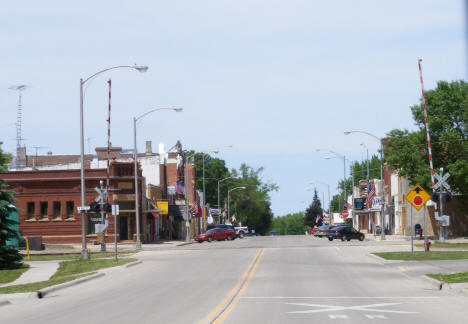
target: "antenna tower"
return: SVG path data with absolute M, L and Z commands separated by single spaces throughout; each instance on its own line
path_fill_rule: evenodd
M 22 91 L 26 90 L 29 86 L 25 85 L 14 85 L 9 87 L 10 90 L 14 90 L 18 91 L 19 98 L 18 101 L 17 112 L 16 131 L 17 152 L 22 146 L 22 139 L 23 141 L 22 134 Z

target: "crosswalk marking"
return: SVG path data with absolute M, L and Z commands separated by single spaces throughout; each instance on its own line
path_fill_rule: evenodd
M 350 318 L 346 315 L 333 315 L 332 314 L 328 315 L 329 318 L 334 319 L 346 319 Z
M 387 319 L 386 316 L 382 315 L 374 315 L 366 314 L 365 316 L 370 319 Z

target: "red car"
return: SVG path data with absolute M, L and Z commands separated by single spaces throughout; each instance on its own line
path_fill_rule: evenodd
M 232 229 L 222 228 L 214 228 L 209 230 L 202 234 L 196 236 L 194 239 L 200 243 L 204 241 L 206 241 L 210 242 L 214 240 L 231 240 L 235 238 L 236 237 L 236 233 Z

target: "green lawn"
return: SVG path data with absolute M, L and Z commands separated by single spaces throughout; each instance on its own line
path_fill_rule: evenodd
M 386 252 L 374 253 L 374 254 L 387 260 L 401 260 L 408 261 L 431 260 L 449 260 L 464 259 L 468 259 L 468 251 L 431 251 L 427 252 L 421 251 L 417 251 L 415 252 Z
M 29 269 L 29 265 L 25 264 L 23 264 L 21 268 L 17 269 L 1 270 L 0 271 L 0 284 L 5 284 L 13 281 L 20 277 L 22 273 L 23 273 Z
M 42 255 L 31 255 L 30 261 L 37 261 L 58 260 L 74 260 L 82 258 L 80 253 L 71 253 L 69 254 L 64 254 Z M 93 252 L 89 254 L 89 259 L 96 259 L 110 257 L 114 257 L 114 252 Z M 118 252 L 118 256 L 129 256 L 139 251 L 134 250 L 132 251 L 126 251 Z M 26 260 L 26 257 L 23 258 Z
M 449 248 L 447 249 L 454 248 L 467 248 L 468 250 L 468 243 L 441 243 L 437 241 L 438 242 L 431 242 L 431 243 L 430 247 L 433 248 L 433 247 L 438 248 Z M 424 243 L 416 243 L 415 245 L 419 247 L 423 247 L 424 245 Z
M 109 259 L 87 260 L 79 260 L 65 261 L 61 262 L 59 267 L 55 274 L 49 280 L 33 283 L 3 287 L 0 288 L 0 293 L 10 293 L 29 292 L 36 291 L 43 288 L 69 281 L 95 273 L 95 270 L 117 266 L 123 265 L 138 260 L 133 258 L 126 258 L 117 260 Z
M 468 272 L 459 272 L 461 273 L 445 274 L 427 274 L 427 276 L 431 277 L 440 281 L 448 283 L 457 283 L 468 282 Z

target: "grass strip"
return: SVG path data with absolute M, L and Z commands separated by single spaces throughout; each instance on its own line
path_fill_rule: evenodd
M 84 260 L 79 260 L 65 261 L 61 262 L 56 272 L 49 280 L 21 285 L 14 285 L 0 288 L 0 293 L 12 293 L 31 292 L 62 283 L 90 275 L 96 273 L 96 270 L 112 267 L 123 265 L 138 260 L 133 258 L 124 258 L 117 261 L 110 259 Z
M 0 294 L 19 293 L 29 292 L 33 292 L 47 287 L 59 284 L 90 275 L 97 272 L 92 272 L 90 273 L 81 274 L 70 276 L 62 277 L 45 281 L 36 282 L 27 284 L 9 286 L 0 288 Z
M 427 252 L 423 251 L 417 251 L 413 252 L 386 252 L 374 253 L 374 254 L 387 260 L 397 260 L 410 261 L 433 260 L 449 260 L 468 259 L 468 251 L 431 251 Z
M 468 282 L 468 272 L 459 272 L 461 273 L 443 274 L 428 274 L 426 275 L 430 277 L 446 283 L 459 283 Z
M 64 254 L 42 255 L 39 254 L 35 255 L 31 255 L 31 259 L 26 261 L 37 261 L 60 260 L 74 260 L 81 259 L 81 253 L 71 253 L 69 254 Z M 110 257 L 114 257 L 114 252 L 93 252 L 89 254 L 89 259 L 96 259 Z M 126 251 L 118 252 L 118 256 L 128 256 L 139 252 L 134 250 L 132 251 Z
M 130 262 L 137 261 L 137 259 L 131 258 L 125 258 L 123 259 L 119 259 L 116 261 L 113 259 L 82 260 L 64 261 L 60 263 L 59 267 L 54 275 L 49 279 L 55 279 L 60 277 L 73 275 L 97 270 L 126 264 Z
M 452 248 L 468 248 L 468 243 L 445 243 L 435 242 L 431 242 L 430 248 L 447 248 L 449 249 Z M 415 245 L 419 247 L 423 247 L 424 245 L 424 243 L 416 243 Z
M 23 263 L 22 267 L 17 269 L 14 269 L 0 270 L 0 284 L 4 284 L 12 282 L 19 278 L 23 273 L 29 269 L 29 265 Z

